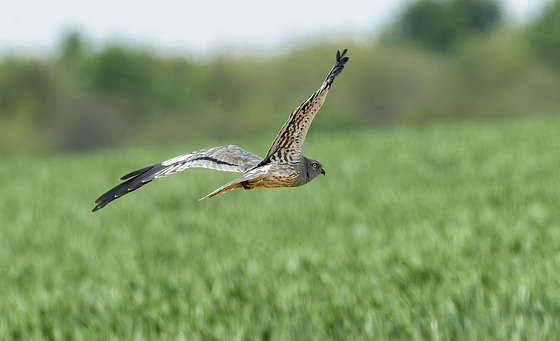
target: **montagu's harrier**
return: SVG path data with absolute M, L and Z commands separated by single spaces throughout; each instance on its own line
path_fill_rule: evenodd
M 265 157 L 260 157 L 235 145 L 228 145 L 204 149 L 185 154 L 130 173 L 123 176 L 120 180 L 126 181 L 113 188 L 98 198 L 95 202 L 94 212 L 102 208 L 112 201 L 156 179 L 193 167 L 200 167 L 233 172 L 245 172 L 242 176 L 224 185 L 201 199 L 209 198 L 242 187 L 248 190 L 257 187 L 275 188 L 280 187 L 292 187 L 304 185 L 325 172 L 320 162 L 306 157 L 302 155 L 302 149 L 307 132 L 314 117 L 324 102 L 328 92 L 335 78 L 343 69 L 349 57 L 344 57 L 346 50 L 342 54 L 338 51 L 336 57 L 336 63 L 319 89 L 292 112 L 273 142 Z

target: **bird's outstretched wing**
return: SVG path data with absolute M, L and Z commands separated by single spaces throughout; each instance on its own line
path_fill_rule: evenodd
M 289 153 L 300 155 L 302 150 L 305 138 L 312 121 L 318 111 L 321 107 L 325 100 L 328 92 L 336 76 L 342 72 L 345 64 L 349 58 L 345 57 L 346 49 L 341 53 L 337 50 L 336 62 L 323 83 L 320 88 L 291 113 L 288 119 L 281 129 L 273 142 L 261 164 L 267 163 L 274 154 L 280 149 L 284 149 Z
M 123 176 L 120 180 L 126 181 L 113 188 L 98 198 L 95 202 L 97 204 L 92 211 L 94 212 L 102 208 L 112 201 L 156 179 L 184 170 L 188 168 L 197 167 L 207 168 L 224 171 L 239 172 L 245 172 L 254 167 L 262 161 L 261 157 L 234 145 L 223 146 L 204 149 L 181 155 L 159 163 L 130 173 Z

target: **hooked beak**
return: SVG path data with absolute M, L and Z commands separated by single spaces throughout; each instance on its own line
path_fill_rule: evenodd
M 322 167 L 320 174 L 326 175 L 326 173 L 324 169 Z

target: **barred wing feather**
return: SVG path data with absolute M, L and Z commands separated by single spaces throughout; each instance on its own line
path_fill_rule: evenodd
M 285 149 L 295 153 L 301 155 L 305 137 L 314 117 L 323 104 L 330 88 L 336 76 L 341 73 L 345 65 L 349 58 L 344 56 L 347 51 L 346 49 L 341 53 L 337 50 L 336 62 L 323 83 L 320 88 L 291 113 L 288 119 L 283 126 L 273 142 L 261 164 L 268 162 L 272 156 L 280 149 Z

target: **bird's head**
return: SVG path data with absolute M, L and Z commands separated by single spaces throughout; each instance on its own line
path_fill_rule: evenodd
M 306 158 L 306 164 L 307 174 L 309 178 L 309 182 L 320 174 L 326 175 L 324 174 L 326 174 L 321 163 L 315 160 Z

